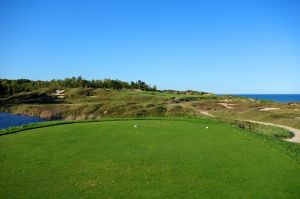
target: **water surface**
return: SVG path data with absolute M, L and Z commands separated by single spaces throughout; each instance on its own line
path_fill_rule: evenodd
M 271 100 L 275 102 L 287 103 L 290 102 L 300 102 L 300 94 L 231 94 L 234 96 L 238 96 L 250 98 L 261 100 Z
M 20 126 L 25 124 L 29 124 L 39 122 L 46 121 L 44 120 L 39 118 L 27 116 L 21 115 L 12 114 L 3 112 L 0 112 L 0 129 L 4 129 L 9 127 Z

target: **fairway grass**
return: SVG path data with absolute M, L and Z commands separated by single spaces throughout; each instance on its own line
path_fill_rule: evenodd
M 109 121 L 86 123 L 76 123 L 39 128 L 6 135 L 0 137 L 0 198 L 116 198 L 120 199 L 163 198 L 290 198 L 300 198 L 300 165 L 297 158 L 282 150 L 283 146 L 272 140 L 219 122 L 207 119 L 191 120 L 156 120 L 137 120 Z

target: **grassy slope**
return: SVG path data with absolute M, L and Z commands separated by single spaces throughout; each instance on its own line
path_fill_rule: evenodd
M 300 176 L 299 153 L 294 157 L 283 151 L 284 147 L 263 137 L 211 120 L 200 120 L 175 121 L 165 120 L 111 121 L 95 123 L 83 123 L 46 127 L 0 137 L 1 176 L 0 187 L 0 198 L 146 198 L 290 198 L 298 198 L 300 194 Z M 133 128 L 134 124 L 138 124 L 139 128 Z
M 224 120 L 229 120 L 244 119 L 275 123 L 289 126 L 300 129 L 300 103 L 290 104 L 284 104 L 261 101 L 245 99 L 245 98 L 225 96 L 220 97 L 212 95 L 190 94 L 179 94 L 164 92 L 144 92 L 128 90 L 112 90 L 98 89 L 94 90 L 86 88 L 77 88 L 73 89 L 65 89 L 65 99 L 59 99 L 50 95 L 46 88 L 33 92 L 17 94 L 6 99 L 0 99 L 0 111 L 6 111 L 50 119 L 57 119 L 61 118 L 69 120 L 100 119 L 100 118 L 123 117 L 158 116 L 182 116 L 201 115 L 200 111 L 205 111 L 217 116 Z M 264 107 L 276 107 L 281 109 L 265 112 L 257 110 Z M 233 104 L 231 109 L 226 108 L 219 103 Z

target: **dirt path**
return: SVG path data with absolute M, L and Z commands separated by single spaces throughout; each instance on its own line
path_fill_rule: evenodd
M 204 115 L 210 117 L 218 117 L 214 115 L 213 115 L 206 111 L 196 108 L 192 106 L 191 105 L 189 102 L 184 102 L 179 104 L 185 107 L 188 107 L 192 109 L 196 112 L 201 113 L 199 114 Z
M 227 109 L 233 109 L 233 107 L 235 104 L 221 103 L 217 103 L 220 105 L 226 108 Z
M 216 117 L 216 116 L 211 114 L 206 111 L 204 111 L 198 110 L 199 113 L 203 115 L 205 115 L 211 117 Z
M 240 120 L 243 121 L 250 122 L 264 125 L 273 126 L 279 127 L 290 131 L 294 134 L 294 137 L 287 139 L 283 139 L 290 142 L 299 143 L 300 143 L 300 130 L 298 129 L 283 125 L 276 124 L 272 123 L 263 122 L 251 120 Z M 211 117 L 216 117 L 216 116 L 209 113 L 205 111 L 198 110 L 199 113 L 203 115 L 205 115 Z
M 289 130 L 290 131 L 294 134 L 294 137 L 293 137 L 289 139 L 283 139 L 290 142 L 300 143 L 300 130 L 298 129 L 287 126 L 271 123 L 263 122 L 262 122 L 250 120 L 242 120 L 244 121 L 260 124 L 271 126 L 274 126 Z

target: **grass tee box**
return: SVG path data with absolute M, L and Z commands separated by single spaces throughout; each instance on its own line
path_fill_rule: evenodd
M 215 121 L 204 119 L 197 120 L 135 120 L 111 121 L 69 124 L 39 128 L 2 136 L 0 138 L 1 179 L 0 184 L 0 198 L 135 198 L 278 198 L 300 198 L 300 165 L 297 158 L 282 150 L 283 146 L 269 139 Z

